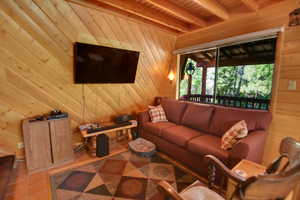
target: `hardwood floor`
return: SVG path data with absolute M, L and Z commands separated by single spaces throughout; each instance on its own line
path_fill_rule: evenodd
M 17 161 L 16 164 L 16 168 L 15 168 L 8 187 L 7 190 L 5 200 L 51 200 L 50 184 L 49 179 L 49 175 L 53 173 L 57 173 L 59 171 L 74 167 L 105 158 L 92 157 L 85 151 L 83 151 L 75 154 L 75 160 L 73 163 L 64 165 L 59 167 L 46 170 L 30 174 L 27 172 L 26 165 L 25 161 Z M 127 150 L 127 142 L 125 141 L 120 143 L 112 142 L 110 146 L 110 155 L 116 154 Z

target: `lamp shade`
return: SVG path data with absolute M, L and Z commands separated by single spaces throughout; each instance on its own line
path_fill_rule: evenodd
M 175 79 L 175 75 L 173 71 L 170 71 L 168 75 L 168 79 L 171 81 L 173 81 Z

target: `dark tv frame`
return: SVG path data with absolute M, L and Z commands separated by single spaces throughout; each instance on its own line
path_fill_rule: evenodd
M 91 44 L 79 42 L 75 42 L 73 45 L 73 69 L 74 71 L 73 76 L 74 84 L 134 84 L 135 82 L 137 69 L 139 62 L 140 53 L 139 51 L 135 51 L 126 49 L 117 48 L 106 46 Z M 111 49 L 115 49 L 123 51 L 132 52 L 137 53 L 138 54 L 138 58 L 137 62 L 136 69 L 133 75 L 134 75 L 134 79 L 133 82 L 80 82 L 76 81 L 77 67 L 76 68 L 77 60 L 77 44 L 90 45 L 88 46 L 102 47 Z

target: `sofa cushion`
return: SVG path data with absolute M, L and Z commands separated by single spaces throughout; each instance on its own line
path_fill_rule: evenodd
M 189 103 L 184 114 L 181 124 L 201 131 L 207 132 L 209 131 L 209 127 L 210 119 L 211 119 L 214 108 L 214 107 L 209 105 L 199 104 Z
M 233 108 L 228 108 L 217 106 L 215 106 L 215 108 L 213 116 L 210 125 L 209 132 L 215 135 L 220 137 L 232 126 L 239 121 L 244 120 L 246 121 L 247 127 L 249 131 L 250 132 L 256 130 L 266 130 L 268 127 L 271 121 L 272 117 L 271 113 L 266 111 L 252 110 L 239 109 Z
M 150 118 L 152 123 L 163 122 L 164 122 L 168 121 L 166 117 L 165 113 L 161 105 L 157 105 L 159 106 L 149 106 L 149 112 Z
M 173 99 L 166 98 L 162 98 L 161 100 L 161 104 L 166 114 L 168 121 L 178 124 L 180 124 L 183 116 L 183 114 L 186 108 L 186 103 Z
M 176 126 L 176 124 L 169 122 L 158 122 L 156 123 L 148 122 L 143 125 L 144 130 L 159 136 L 161 136 L 161 131 L 164 129 L 174 126 Z
M 228 130 L 226 132 L 222 137 L 221 142 L 221 148 L 224 150 L 228 150 L 232 149 L 233 146 L 240 140 L 248 135 L 248 131 L 246 122 L 243 120 L 234 125 Z
M 199 136 L 195 138 L 194 138 L 188 142 L 187 147 L 187 148 L 190 152 L 204 156 L 209 154 L 214 156 L 226 163 L 229 155 L 229 152 L 221 149 L 221 138 L 216 136 L 206 134 L 204 135 Z
M 179 196 L 180 196 L 185 200 L 225 200 L 224 198 L 214 191 L 205 186 L 196 186 L 189 189 L 187 189 L 180 193 Z
M 182 147 L 186 147 L 187 142 L 193 138 L 199 136 L 203 134 L 203 133 L 200 132 L 189 128 L 184 126 L 173 126 L 162 130 L 161 135 L 161 137 L 172 143 L 176 144 Z

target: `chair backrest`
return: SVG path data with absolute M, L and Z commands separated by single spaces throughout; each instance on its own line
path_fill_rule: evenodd
M 283 168 L 287 170 L 288 170 L 297 166 L 300 164 L 300 142 L 298 142 L 294 139 L 290 137 L 287 137 L 283 139 L 280 147 L 280 154 L 288 158 L 288 164 L 286 168 Z
M 279 150 L 280 156 L 275 160 L 269 166 L 266 171 L 267 173 L 271 174 L 276 172 L 288 170 L 300 164 L 300 142 L 298 142 L 294 139 L 290 137 L 285 137 L 281 142 Z M 285 157 L 287 160 L 287 161 L 282 168 L 282 164 Z

